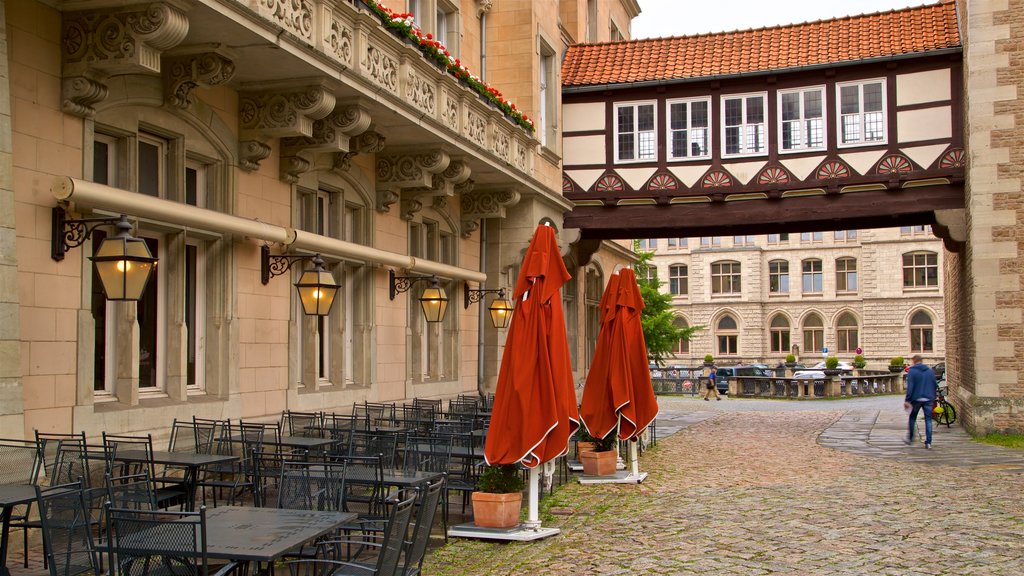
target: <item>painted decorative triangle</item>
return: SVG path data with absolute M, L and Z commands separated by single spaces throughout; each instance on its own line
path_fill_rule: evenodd
M 767 165 L 767 161 L 752 162 L 729 164 L 723 164 L 723 166 L 739 183 L 744 185 L 750 182 L 753 177 L 758 174 L 763 167 Z
M 788 169 L 797 180 L 806 180 L 812 173 L 822 162 L 827 157 L 823 155 L 819 156 L 800 158 L 793 158 L 781 160 L 782 165 Z
M 868 174 L 878 161 L 887 152 L 883 150 L 873 151 L 853 153 L 848 153 L 840 154 L 840 156 L 847 164 L 861 175 Z
M 943 144 L 941 145 L 936 145 L 916 147 L 901 148 L 901 152 L 923 169 L 928 169 L 939 157 L 942 153 L 948 149 L 948 145 Z
M 599 177 L 600 177 L 606 172 L 602 169 L 595 170 L 580 170 L 566 171 L 565 175 L 569 176 L 582 190 L 587 191 L 592 187 Z

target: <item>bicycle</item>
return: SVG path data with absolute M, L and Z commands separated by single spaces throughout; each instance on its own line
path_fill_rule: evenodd
M 945 391 L 943 387 L 939 387 L 937 390 L 936 400 L 933 409 L 933 418 L 937 423 L 947 425 L 948 428 L 956 421 L 957 416 L 955 407 L 945 399 Z

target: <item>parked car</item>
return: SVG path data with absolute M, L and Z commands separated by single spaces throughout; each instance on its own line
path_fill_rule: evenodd
M 945 365 L 944 361 L 935 364 L 932 368 L 935 374 L 937 380 L 945 380 Z
M 768 377 L 773 375 L 772 370 L 766 367 L 762 367 L 755 365 L 740 365 L 734 366 L 720 367 L 716 369 L 716 386 L 720 393 L 728 393 L 729 381 L 739 376 Z
M 843 371 L 852 371 L 854 368 L 851 363 L 840 361 L 837 368 Z M 821 370 L 826 368 L 826 363 L 823 361 L 814 365 L 811 369 Z
M 824 379 L 826 374 L 821 370 L 806 369 L 794 371 L 794 379 Z

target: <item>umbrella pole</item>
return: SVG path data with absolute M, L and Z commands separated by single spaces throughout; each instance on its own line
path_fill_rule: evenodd
M 538 489 L 540 477 L 540 465 L 529 469 L 528 502 L 528 518 L 524 525 L 526 528 L 535 530 L 540 528 L 539 513 L 538 507 L 539 497 Z
M 631 472 L 634 477 L 639 477 L 638 452 L 638 446 L 637 448 L 638 441 L 632 438 L 629 442 L 629 456 L 631 468 Z

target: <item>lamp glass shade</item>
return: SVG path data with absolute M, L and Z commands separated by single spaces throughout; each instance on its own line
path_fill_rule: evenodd
M 295 286 L 305 314 L 310 315 L 324 316 L 328 315 L 332 307 L 339 288 L 330 272 L 319 267 L 305 270 Z
M 99 276 L 108 300 L 117 300 L 138 301 L 142 296 L 157 260 L 153 257 L 144 240 L 132 237 L 126 233 L 104 239 L 91 259 Z
M 442 289 L 437 283 L 425 289 L 419 299 L 425 318 L 427 322 L 440 322 L 444 319 L 448 303 L 448 298 L 443 288 Z
M 488 308 L 489 314 L 491 318 L 492 324 L 495 328 L 507 328 L 511 320 L 513 308 L 510 301 L 502 297 L 498 297 L 492 302 Z

